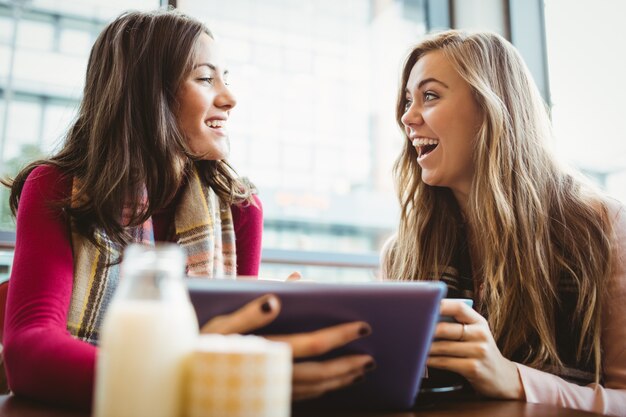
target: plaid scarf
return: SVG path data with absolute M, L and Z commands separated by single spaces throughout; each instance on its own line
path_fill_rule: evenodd
M 187 274 L 193 276 L 219 277 L 236 275 L 235 237 L 231 210 L 228 204 L 220 200 L 213 190 L 202 183 L 195 169 L 187 182 L 175 212 L 175 241 L 182 246 L 187 255 Z M 105 249 L 100 249 L 83 236 L 78 233 L 72 223 L 72 243 L 74 259 L 74 277 L 72 295 L 68 317 L 68 329 L 73 336 L 92 344 L 98 344 L 99 330 L 106 310 L 118 285 L 120 268 L 119 263 L 111 264 L 121 256 L 123 249 L 111 240 L 101 228 L 96 229 L 95 238 Z M 151 218 L 141 225 L 127 229 L 134 243 L 155 245 L 152 220 Z M 72 187 L 72 206 L 76 204 L 78 180 L 74 179 Z M 128 214 L 125 210 L 123 218 L 128 219 Z

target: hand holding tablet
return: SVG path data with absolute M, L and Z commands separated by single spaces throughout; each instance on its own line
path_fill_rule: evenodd
M 332 360 L 300 362 L 293 365 L 292 399 L 299 400 L 318 397 L 326 392 L 344 387 L 364 377 L 364 373 L 376 367 L 373 358 L 368 355 L 350 355 Z M 367 337 L 371 332 L 371 328 L 366 322 L 353 322 L 322 329 L 315 332 L 267 337 L 272 340 L 284 342 L 290 345 L 294 359 L 304 358 L 327 353 L 360 337 Z M 212 333 L 227 334 L 238 333 L 242 334 L 251 333 L 258 329 L 266 326 L 277 318 L 281 310 L 280 300 L 274 295 L 266 295 L 255 299 L 232 313 L 214 317 L 201 326 L 201 333 L 208 334 Z
M 187 281 L 192 302 L 201 324 L 216 316 L 232 312 L 258 297 L 268 294 L 276 295 L 281 303 L 280 314 L 265 327 L 255 330 L 255 334 L 278 336 L 315 332 L 333 326 L 352 326 L 354 322 L 368 323 L 373 333 L 366 337 L 356 338 L 344 345 L 347 340 L 339 340 L 334 346 L 341 346 L 331 352 L 310 351 L 308 361 L 331 361 L 349 357 L 373 357 L 376 363 L 376 369 L 367 373 L 363 382 L 327 394 L 320 398 L 306 401 L 306 407 L 408 409 L 414 404 L 439 312 L 439 304 L 446 291 L 445 284 L 434 282 L 397 282 L 348 284 L 294 283 L 263 281 L 226 281 L 191 279 Z

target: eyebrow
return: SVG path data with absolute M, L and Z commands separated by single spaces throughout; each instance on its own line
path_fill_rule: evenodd
M 196 69 L 202 66 L 205 66 L 214 71 L 218 71 L 217 70 L 216 66 L 210 63 L 202 63 L 194 66 L 193 69 Z M 229 73 L 229 72 L 227 69 L 223 71 L 223 75 L 225 75 Z
M 437 83 L 448 89 L 449 87 L 448 85 L 441 81 L 435 78 L 431 78 L 433 77 L 422 80 L 419 84 L 418 83 L 417 89 L 419 89 L 424 85 L 428 83 L 433 82 Z M 409 92 L 409 88 L 405 88 L 405 92 Z

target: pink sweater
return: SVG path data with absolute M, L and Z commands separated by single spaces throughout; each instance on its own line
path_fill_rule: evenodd
M 58 169 L 50 166 L 43 166 L 36 169 L 29 175 L 22 192 L 17 217 L 16 245 L 8 295 L 4 334 L 4 348 L 3 352 L 9 385 L 15 394 L 46 402 L 77 408 L 87 409 L 91 407 L 97 347 L 71 337 L 67 329 L 67 316 L 71 298 L 73 278 L 73 259 L 69 226 L 61 211 L 52 207 L 49 203 L 68 197 L 71 191 L 71 180 L 63 177 Z M 258 207 L 232 207 L 235 230 L 238 274 L 257 276 L 260 260 L 263 213 L 260 203 L 257 198 Z M 164 232 L 173 220 L 173 207 L 154 214 L 153 219 L 156 240 L 162 240 Z
M 602 332 L 603 354 L 602 369 L 604 381 L 603 386 L 592 384 L 588 386 L 581 386 L 570 383 L 554 375 L 519 364 L 517 366 L 528 402 L 552 404 L 599 413 L 626 417 L 626 210 L 622 206 L 608 202 L 613 213 L 616 238 L 614 272 L 607 283 L 609 297 L 604 309 L 602 317 L 604 325 Z M 568 326 L 567 322 L 558 325 Z

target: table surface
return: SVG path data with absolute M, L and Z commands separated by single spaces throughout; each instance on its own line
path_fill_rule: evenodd
M 312 417 L 316 416 L 333 417 L 417 417 L 474 416 L 486 417 L 490 416 L 515 417 L 528 417 L 532 416 L 553 417 L 591 417 L 600 415 L 591 413 L 552 406 L 526 403 L 514 401 L 486 401 L 466 400 L 439 404 L 407 412 L 368 412 L 326 411 L 297 411 L 292 414 L 293 417 Z M 0 417 L 89 417 L 88 413 L 77 412 L 58 409 L 48 406 L 38 404 L 11 396 L 0 396 Z

